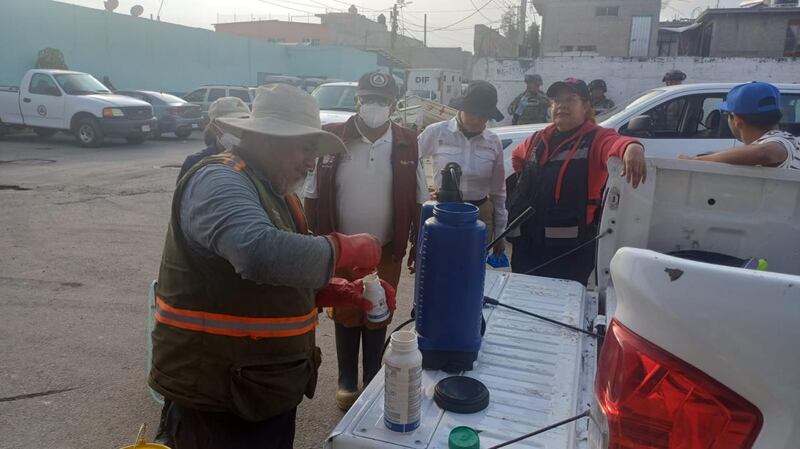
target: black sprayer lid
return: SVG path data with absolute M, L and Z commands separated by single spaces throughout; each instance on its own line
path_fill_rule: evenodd
M 477 413 L 485 409 L 489 404 L 489 391 L 483 383 L 474 378 L 463 376 L 452 376 L 444 379 L 437 383 L 434 393 L 434 399 L 437 405 L 443 409 L 451 412 L 465 414 Z

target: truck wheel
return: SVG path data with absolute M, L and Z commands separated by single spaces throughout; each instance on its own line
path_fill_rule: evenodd
M 32 129 L 34 130 L 34 131 L 37 135 L 38 136 L 42 138 L 49 138 L 56 134 L 59 131 L 55 129 L 47 128 L 36 127 Z
M 103 144 L 104 137 L 102 129 L 96 119 L 92 118 L 82 118 L 77 124 L 75 133 L 78 143 L 85 147 L 97 147 Z
M 182 128 L 177 128 L 175 131 L 175 135 L 180 139 L 187 139 L 192 133 L 192 129 L 190 128 L 184 127 Z
M 143 135 L 137 135 L 133 136 L 130 136 L 126 137 L 126 141 L 131 144 L 140 144 L 144 142 L 145 140 L 145 136 Z

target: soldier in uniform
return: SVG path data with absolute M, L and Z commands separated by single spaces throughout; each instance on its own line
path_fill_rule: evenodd
M 602 114 L 615 107 L 615 103 L 606 97 L 607 86 L 604 80 L 600 79 L 595 79 L 589 83 L 588 87 L 590 91 L 591 105 L 596 115 Z
M 517 125 L 539 123 L 544 123 L 548 122 L 548 113 L 550 106 L 550 100 L 540 90 L 543 83 L 542 77 L 536 74 L 525 75 L 525 81 L 527 85 L 526 91 L 517 96 L 513 102 L 508 106 L 508 112 L 512 117 L 512 124 Z
M 686 80 L 687 76 L 682 70 L 672 69 L 666 73 L 662 79 L 666 86 L 680 85 Z

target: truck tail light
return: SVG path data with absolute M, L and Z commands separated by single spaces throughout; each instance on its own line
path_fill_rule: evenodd
M 595 391 L 599 405 L 608 422 L 608 449 L 751 449 L 762 426 L 762 414 L 753 404 L 695 367 L 678 358 L 639 336 L 614 319 L 609 327 L 600 355 Z

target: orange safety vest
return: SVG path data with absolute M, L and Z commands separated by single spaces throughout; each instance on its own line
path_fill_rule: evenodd
M 303 396 L 313 397 L 321 356 L 314 337 L 318 314 L 312 289 L 263 285 L 242 278 L 228 261 L 220 257 L 209 258 L 198 254 L 187 244 L 180 226 L 180 214 L 183 191 L 189 180 L 200 168 L 213 164 L 225 164 L 249 179 L 257 189 L 262 206 L 273 224 L 281 231 L 307 233 L 305 218 L 297 196 L 280 197 L 236 153 L 224 153 L 204 159 L 189 170 L 178 183 L 173 199 L 172 212 L 159 273 L 156 306 L 156 325 L 153 332 L 153 363 L 148 384 L 166 397 L 186 407 L 207 411 L 232 412 L 249 421 L 261 421 L 289 411 L 300 403 Z

